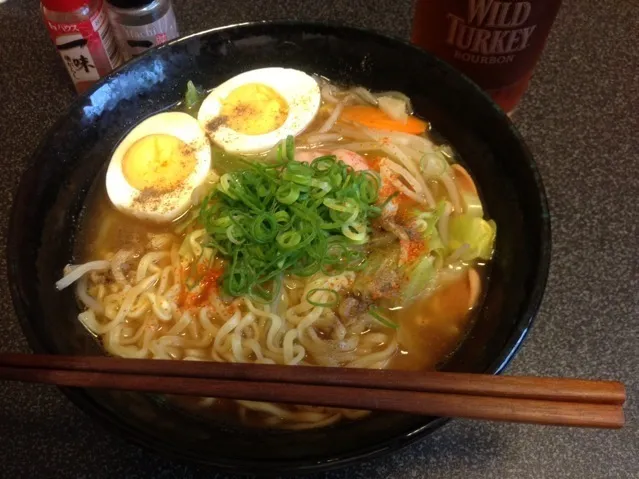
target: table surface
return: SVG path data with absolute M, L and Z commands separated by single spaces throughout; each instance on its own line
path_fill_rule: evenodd
M 636 1 L 567 0 L 562 7 L 530 89 L 514 119 L 537 159 L 546 186 L 552 213 L 553 239 L 552 267 L 543 304 L 532 332 L 507 372 L 515 374 L 594 377 L 623 380 L 628 387 L 627 426 L 621 431 L 584 430 L 455 420 L 426 439 L 391 456 L 316 477 L 339 478 L 639 478 L 639 409 L 637 401 L 639 368 L 639 274 L 637 229 L 639 214 L 636 204 L 639 194 L 637 121 L 639 105 L 639 5 Z M 0 383 L 0 478 L 152 477 L 157 478 L 226 477 L 196 466 L 177 463 L 141 449 L 99 428 L 52 387 Z M 0 209 L 0 242 L 4 248 L 7 219 L 14 190 L 26 161 L 41 136 L 64 111 L 74 96 L 63 68 L 42 24 L 36 0 L 8 0 L 0 6 L 0 189 L 3 199 Z M 329 3 L 312 0 L 235 0 L 231 2 L 199 0 L 174 0 L 182 34 L 226 24 L 266 18 L 285 18 L 340 21 L 407 38 L 411 14 L 411 0 L 337 0 Z M 0 351 L 29 351 L 10 304 L 6 281 L 0 281 Z M 2 254 L 0 275 L 6 278 L 6 262 Z

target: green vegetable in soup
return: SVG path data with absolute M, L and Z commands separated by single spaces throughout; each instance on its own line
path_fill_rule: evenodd
M 187 83 L 187 88 L 184 97 L 184 103 L 185 107 L 188 111 L 193 110 L 199 105 L 206 95 L 206 92 L 202 92 L 196 88 L 192 81 L 190 79 Z
M 380 298 L 395 299 L 397 295 L 397 289 L 400 278 L 398 264 L 399 266 L 400 248 L 396 242 L 386 247 L 377 249 L 371 252 L 364 266 L 359 272 L 352 288 L 356 292 L 366 297 L 380 299 Z
M 480 199 L 478 195 L 471 193 L 465 192 L 461 195 L 464 203 L 465 209 L 466 214 L 470 216 L 479 217 L 483 217 L 483 207 Z
M 466 261 L 477 259 L 489 260 L 492 256 L 496 231 L 496 225 L 494 221 L 487 221 L 482 218 L 466 214 L 450 216 L 449 225 L 449 234 L 448 249 L 451 253 L 460 250 L 459 259 Z
M 405 275 L 408 280 L 402 288 L 402 300 L 406 306 L 426 293 L 436 276 L 435 257 L 427 255 L 420 258 L 407 268 Z
M 374 304 L 369 307 L 368 313 L 371 317 L 384 326 L 390 328 L 395 329 L 399 329 L 399 325 L 391 320 L 385 317 L 381 312 Z
M 437 225 L 446 208 L 446 204 L 444 201 L 440 201 L 434 211 L 425 211 L 417 210 L 413 211 L 413 227 L 422 234 L 424 239 L 427 240 L 428 250 L 434 252 L 443 253 L 445 246 L 442 241 L 438 232 Z

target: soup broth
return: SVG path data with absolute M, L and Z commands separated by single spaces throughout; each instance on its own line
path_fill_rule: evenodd
M 340 88 L 321 78 L 316 78 L 322 95 L 319 110 L 304 132 L 262 152 L 238 155 L 214 144 L 210 170 L 205 180 L 192 191 L 189 207 L 173 221 L 148 221 L 116 207 L 102 176 L 97 179 L 87 201 L 76 251 L 79 266 L 69 266 L 59 288 L 74 282 L 82 312 L 78 319 L 100 340 L 107 353 L 117 356 L 181 360 L 424 370 L 436 369 L 456 350 L 471 326 L 485 289 L 496 225 L 486 218 L 473 180 L 448 145 L 434 143 L 429 124 L 411 114 L 409 101 L 396 91 L 376 95 L 361 88 Z M 358 419 L 368 412 L 209 398 L 179 398 L 178 404 L 201 412 L 227 415 L 253 426 L 301 429 L 325 426 L 343 419 Z M 307 250 L 306 257 L 294 251 L 300 243 Z M 253 205 L 252 195 L 262 200 Z

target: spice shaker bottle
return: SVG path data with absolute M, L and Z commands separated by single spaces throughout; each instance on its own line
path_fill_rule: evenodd
M 103 0 L 41 0 L 41 9 L 45 24 L 54 43 L 78 92 L 84 91 L 92 84 L 109 73 L 121 64 L 122 60 L 112 28 L 109 23 L 104 7 Z
M 178 37 L 178 32 L 176 20 L 172 5 L 171 0 L 107 0 L 110 20 L 116 31 L 117 38 L 126 60 L 143 53 L 150 48 Z

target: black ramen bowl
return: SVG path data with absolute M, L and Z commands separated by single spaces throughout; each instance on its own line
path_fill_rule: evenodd
M 373 90 L 399 90 L 411 96 L 417 114 L 427 119 L 455 148 L 476 179 L 488 214 L 498 225 L 496 252 L 486 297 L 477 321 L 464 343 L 443 368 L 447 370 L 498 374 L 513 357 L 530 327 L 541 301 L 549 266 L 550 244 L 549 214 L 540 176 L 528 149 L 509 120 L 472 82 L 429 54 L 406 43 L 363 30 L 332 26 L 289 22 L 245 24 L 207 31 L 172 42 L 133 60 L 78 98 L 43 140 L 21 180 L 12 211 L 8 247 L 9 274 L 14 305 L 30 344 L 37 353 L 102 355 L 98 344 L 77 320 L 78 309 L 71 291 L 57 292 L 54 285 L 66 264 L 73 260 L 74 240 L 87 192 L 104 167 L 118 141 L 143 118 L 171 107 L 181 99 L 188 79 L 208 89 L 243 71 L 268 66 L 292 67 L 345 84 L 363 85 Z M 250 430 L 226 424 L 214 424 L 169 407 L 150 395 L 114 391 L 64 389 L 70 400 L 103 424 L 135 442 L 170 455 L 211 464 L 227 470 L 264 473 L 309 471 L 342 465 L 398 449 L 426 435 L 444 423 L 442 419 L 381 412 L 356 422 L 344 422 L 328 428 L 301 432 Z

